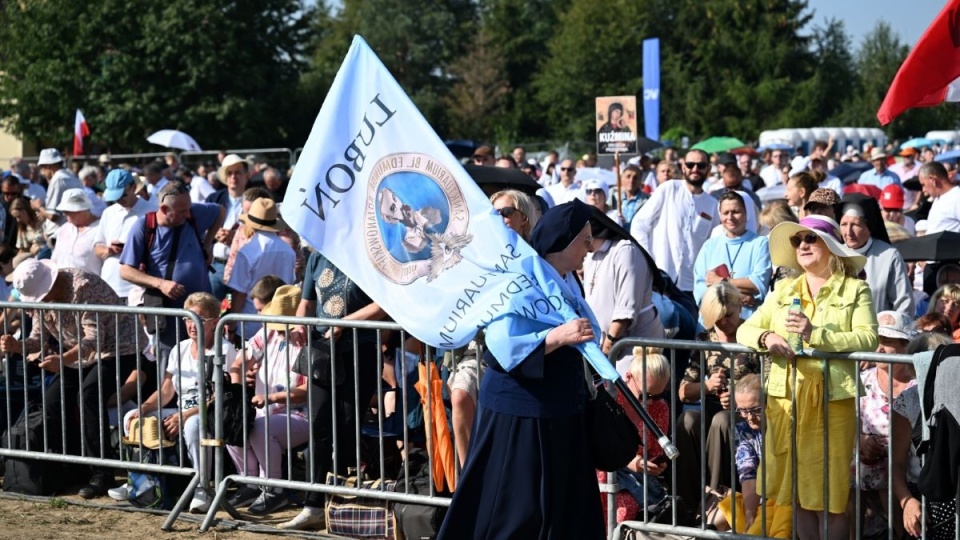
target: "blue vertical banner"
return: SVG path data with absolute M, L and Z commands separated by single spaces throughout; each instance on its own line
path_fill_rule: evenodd
M 660 44 L 658 38 L 651 38 L 643 41 L 643 83 L 644 87 L 643 96 L 645 132 L 647 138 L 657 141 L 660 135 L 659 121 L 660 109 Z

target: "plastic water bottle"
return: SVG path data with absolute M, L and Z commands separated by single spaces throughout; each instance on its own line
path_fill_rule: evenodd
M 798 354 L 802 354 L 803 350 L 803 341 L 801 335 L 797 333 L 791 332 L 788 337 L 788 344 L 793 351 Z M 801 298 L 794 298 L 789 309 L 789 313 L 802 313 Z

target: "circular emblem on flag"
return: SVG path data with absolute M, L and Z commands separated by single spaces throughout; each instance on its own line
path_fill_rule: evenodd
M 469 212 L 465 199 L 451 172 L 437 160 L 429 155 L 418 153 L 401 153 L 384 156 L 375 164 L 369 177 L 363 222 L 366 253 L 373 264 L 384 277 L 396 283 L 406 285 L 422 277 L 432 281 L 462 260 L 461 250 L 472 241 L 472 235 L 468 234 Z

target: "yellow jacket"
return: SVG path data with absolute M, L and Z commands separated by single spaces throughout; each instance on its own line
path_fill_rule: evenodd
M 809 343 L 804 346 L 822 352 L 851 352 L 876 350 L 878 343 L 876 314 L 873 309 L 870 288 L 864 281 L 836 274 L 828 279 L 815 298 L 811 298 L 804 274 L 794 279 L 785 279 L 776 284 L 776 289 L 767 297 L 762 305 L 737 331 L 737 341 L 758 351 L 758 340 L 763 332 L 769 330 L 785 338 L 789 333 L 785 328 L 788 312 L 794 298 L 800 297 L 802 309 L 814 327 Z M 829 362 L 828 389 L 830 401 L 855 397 L 858 381 L 856 364 L 852 361 L 834 360 Z M 787 398 L 787 358 L 773 356 L 766 387 L 768 395 Z

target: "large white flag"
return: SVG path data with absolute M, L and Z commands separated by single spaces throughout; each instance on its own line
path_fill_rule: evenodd
M 594 320 L 595 334 L 600 335 L 592 313 L 551 266 L 504 224 L 503 220 L 363 39 L 357 35 L 331 87 L 293 174 L 281 209 L 287 223 L 349 277 L 413 336 L 434 347 L 453 348 L 467 344 L 481 327 L 487 327 L 486 345 L 506 369 L 511 369 L 541 342 L 551 327 L 580 316 Z M 615 380 L 618 373 L 593 341 L 578 347 L 604 378 Z

